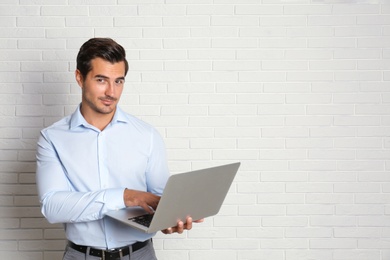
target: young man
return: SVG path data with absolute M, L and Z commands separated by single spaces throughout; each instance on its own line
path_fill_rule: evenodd
M 51 223 L 64 223 L 68 243 L 63 259 L 156 259 L 151 239 L 153 235 L 143 233 L 104 216 L 107 211 L 133 206 L 140 206 L 149 212 L 156 208 L 169 175 L 163 141 L 159 134 L 153 127 L 121 110 L 117 105 L 123 90 L 128 67 L 124 48 L 111 39 L 105 38 L 92 38 L 82 45 L 77 57 L 76 80 L 82 91 L 82 100 L 75 112 L 41 131 L 37 152 L 37 186 L 43 214 Z M 192 229 L 192 219 L 188 217 L 186 225 L 180 221 L 177 226 L 161 231 L 166 234 Z

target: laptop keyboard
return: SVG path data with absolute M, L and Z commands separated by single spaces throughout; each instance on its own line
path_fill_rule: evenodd
M 152 214 L 145 214 L 147 215 L 136 216 L 138 217 L 129 218 L 129 220 L 130 220 L 146 227 L 149 227 L 153 218 L 154 215 Z

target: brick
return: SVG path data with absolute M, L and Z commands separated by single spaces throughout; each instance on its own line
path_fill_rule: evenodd
M 286 35 L 286 29 L 282 27 L 244 27 L 239 29 L 239 36 L 244 37 L 271 37 L 269 36 L 276 37 L 285 37 Z
M 264 182 L 279 182 L 277 181 L 290 182 L 299 181 L 304 182 L 308 180 L 308 174 L 305 172 L 262 172 L 261 175 L 261 181 Z
M 27 16 L 23 17 L 17 17 L 16 23 L 18 27 L 64 27 L 65 25 L 65 20 L 61 17 L 42 17 L 30 16 Z
M 225 117 L 227 116 L 223 117 L 199 117 L 190 119 L 188 125 L 192 127 L 233 127 L 237 124 L 235 118 L 231 117 Z M 244 151 L 243 154 L 245 153 Z
M 144 60 L 168 60 L 172 59 L 177 60 L 182 60 L 186 59 L 186 52 L 184 49 L 183 51 L 179 50 L 150 50 L 146 51 L 144 50 L 140 50 L 140 58 Z
M 57 29 L 59 28 L 53 29 L 47 29 L 46 32 L 47 38 L 65 38 L 63 37 L 70 38 L 79 38 L 84 37 L 91 38 L 94 36 L 94 32 L 92 28 L 83 27 L 81 28 L 76 28 L 72 27 L 74 28 L 69 28 Z
M 188 5 L 186 14 L 189 15 L 231 15 L 235 12 L 234 6 L 230 5 L 210 5 L 198 4 L 200 2 L 196 0 L 197 4 L 197 5 Z
M 212 66 L 213 70 L 218 71 L 227 71 L 225 70 L 234 71 L 256 71 L 260 69 L 260 62 L 256 61 L 216 61 L 212 63 Z M 202 65 L 203 69 L 207 69 L 209 67 L 207 66 L 203 66 Z
M 298 250 L 288 250 L 286 253 L 286 260 L 295 260 L 310 259 L 314 259 L 323 260 L 332 259 L 333 255 L 333 250 L 323 250 L 319 249 L 319 250 L 314 249 L 308 250 L 302 250 L 296 249 Z
M 312 216 L 310 219 L 310 225 L 314 227 L 318 227 L 316 226 L 323 227 L 356 227 L 357 222 L 357 218 L 353 216 Z
M 342 37 L 347 37 L 374 36 L 381 36 L 382 34 L 382 30 L 378 26 L 362 25 L 361 26 L 347 27 L 335 27 L 334 32 L 335 30 L 335 36 Z
M 305 228 L 295 227 L 285 228 L 285 236 L 288 238 L 328 238 L 332 237 L 333 232 L 331 228 Z
M 282 15 L 284 10 L 283 6 L 279 5 L 252 5 L 248 4 L 250 5 L 237 5 L 235 8 L 235 13 L 241 15 L 265 15 L 263 14 L 270 15 Z
M 172 27 L 166 28 L 162 28 L 154 27 L 148 28 L 148 27 L 142 29 L 142 33 L 143 37 L 148 38 L 161 38 L 165 39 L 176 38 L 186 38 L 190 36 L 190 30 L 187 28 L 170 28 Z
M 192 39 L 184 38 L 179 38 L 175 39 L 167 38 L 168 39 L 163 39 L 163 45 L 165 49 L 193 49 L 206 48 L 210 48 L 211 46 L 211 40 L 206 38 L 196 38 Z
M 259 246 L 260 242 L 257 240 L 234 240 L 228 239 L 230 240 L 224 239 L 219 239 L 213 242 L 213 248 L 216 249 L 230 249 L 249 250 L 257 249 L 261 246 Z
M 192 251 L 189 253 L 190 257 L 189 259 L 200 259 L 209 260 L 218 259 L 235 260 L 236 258 L 234 251 L 230 250 L 222 249 L 224 250 L 200 251 L 202 250 L 196 251 Z
M 262 249 L 258 250 L 242 250 L 238 251 L 237 256 L 238 254 L 238 259 L 258 260 L 264 260 L 268 259 L 279 260 L 284 260 L 284 251 L 282 250 L 277 250 L 273 249 L 271 250 Z
M 351 26 L 356 24 L 356 20 L 355 16 L 351 15 L 336 15 L 326 16 L 328 15 L 314 16 L 314 15 L 308 17 L 308 25 L 311 26 Z
M 307 205 L 303 206 L 301 205 L 297 205 L 291 206 L 293 205 L 288 205 L 287 208 L 287 215 L 293 216 L 300 215 L 300 216 L 305 215 L 333 215 L 334 213 L 334 207 L 330 205 Z M 294 236 L 290 235 L 290 237 L 305 237 L 305 236 L 301 234 L 300 236 Z M 306 188 L 302 191 L 309 192 Z M 322 192 L 319 189 L 318 192 Z
M 356 247 L 357 241 L 356 239 L 340 238 L 337 238 L 333 239 L 314 239 L 310 240 L 310 248 L 323 249 L 355 249 Z
M 342 260 L 340 259 L 347 260 L 354 260 L 373 259 L 380 259 L 380 251 L 356 249 L 354 250 L 345 250 L 339 249 L 341 250 L 336 250 L 333 252 L 333 256 L 335 260 Z
M 311 204 L 345 204 L 352 203 L 353 199 L 353 195 L 349 194 L 335 194 L 337 193 L 331 194 L 321 194 L 311 193 L 313 194 L 308 194 L 306 198 L 306 203 Z
M 333 118 L 326 116 L 287 116 L 285 119 L 285 125 L 288 126 L 331 126 L 332 124 Z
M 17 4 L 9 5 L 5 4 L 7 5 L 3 5 L 0 11 L 0 15 L 3 16 L 30 16 L 39 15 L 40 13 L 40 8 L 39 6 L 25 5 L 19 5 Z
M 162 22 L 163 26 L 168 27 L 181 27 L 202 26 L 206 26 L 210 25 L 210 20 L 211 20 L 210 16 L 206 16 L 199 15 L 195 16 L 189 16 L 177 17 L 179 16 L 171 17 L 173 16 L 168 17 L 164 17 L 162 18 Z
M 333 146 L 333 140 L 328 140 L 324 138 L 292 138 L 290 139 L 286 139 L 286 148 L 319 148 L 317 149 L 324 148 L 332 148 Z
M 331 5 L 315 5 L 317 4 L 309 5 L 302 5 L 296 4 L 298 5 L 286 5 L 283 10 L 284 14 L 293 15 L 322 15 L 331 14 L 333 9 Z
M 367 239 L 360 239 L 358 242 L 358 248 L 365 249 L 387 249 L 390 247 L 390 243 L 388 240 L 376 238 L 372 239 Z
M 300 194 L 291 194 L 277 193 L 275 194 L 259 194 L 258 197 L 258 203 L 263 204 L 288 204 L 290 203 L 295 204 L 299 204 L 304 202 L 304 196 Z
M 385 227 L 389 227 L 389 220 L 390 220 L 389 216 L 359 216 L 358 221 L 359 227 L 381 227 L 381 228 Z
M 203 72 L 198 72 L 194 71 L 196 72 L 190 72 L 190 81 L 193 82 L 222 82 L 226 81 L 230 82 L 234 82 L 238 81 L 239 76 L 237 72 L 233 71 L 227 71 L 229 72 L 223 71 Z
M 232 16 L 213 16 L 211 20 L 211 26 L 257 26 L 259 25 L 259 21 L 258 17 L 254 16 L 239 15 L 236 15 Z
M 184 239 L 166 239 L 168 240 L 164 240 L 163 245 L 164 249 L 169 250 L 188 250 L 192 249 L 201 250 L 208 250 L 212 249 L 212 240 L 187 239 L 183 240 Z
M 132 38 L 141 38 L 142 34 L 142 29 L 140 28 L 129 28 L 117 27 L 113 28 L 107 27 L 101 27 L 94 29 L 94 35 L 92 36 L 99 37 L 105 37 L 108 35 L 121 35 L 121 37 Z M 89 28 L 86 29 L 89 30 Z
M 164 64 L 164 69 L 167 71 L 171 71 L 169 70 L 176 71 L 187 71 L 185 70 L 192 71 L 211 70 L 213 64 L 209 61 L 165 61 Z
M 138 8 L 138 15 L 143 16 L 181 16 L 186 14 L 186 6 L 184 5 L 179 5 L 171 4 L 173 5 L 159 4 L 154 4 L 152 5 L 140 5 Z
M 327 49 L 321 49 L 317 50 L 309 49 L 301 50 L 297 49 L 297 50 L 292 49 L 288 49 L 286 50 L 285 51 L 285 58 L 289 60 L 305 60 L 309 59 L 318 60 L 322 60 L 326 59 L 327 60 L 333 58 L 333 53 L 331 50 Z M 336 51 L 337 50 L 333 51 L 336 52 Z
M 0 38 L 16 38 L 20 39 L 31 38 L 44 38 L 45 32 L 43 28 L 18 28 L 17 30 L 14 28 L 10 28 L 4 27 L 6 28 L 0 28 Z
M 218 216 L 214 217 L 214 226 L 217 227 L 257 227 L 259 226 L 261 222 L 261 218 L 258 216 L 239 216 L 241 217 L 233 216 Z
M 274 216 L 283 215 L 286 211 L 286 210 L 285 206 L 281 205 L 251 205 L 245 206 L 247 205 L 242 205 L 240 206 L 239 207 L 239 215 L 250 216 Z M 280 232 L 279 236 L 283 236 Z M 238 233 L 238 237 L 239 235 L 241 233 Z M 259 236 L 260 238 L 260 234 L 258 234 Z M 243 231 L 242 234 L 244 233 Z
M 284 29 L 286 32 L 286 36 L 291 37 L 333 37 L 334 33 L 334 32 L 338 27 L 335 28 L 319 26 L 314 26 L 306 27 L 308 26 L 303 26 L 301 27 L 288 27 Z
M 290 127 L 285 127 L 283 128 L 263 128 L 261 131 L 262 138 L 263 137 L 269 137 L 269 138 L 273 137 L 278 137 L 282 138 L 291 137 L 297 138 L 302 137 L 308 137 L 308 130 L 306 129 Z
M 292 16 L 261 16 L 260 19 L 260 25 L 263 26 L 303 26 L 307 24 L 307 18 L 303 16 L 296 16 L 290 15 Z
M 101 5 L 97 6 L 90 6 L 88 7 L 90 16 L 112 16 L 116 17 L 121 16 L 133 16 L 137 15 L 137 6 L 130 5 L 126 6 L 122 5 L 123 6 L 117 6 L 109 5 L 107 6 Z
M 237 147 L 240 148 L 247 148 L 245 149 L 252 148 L 256 148 L 261 147 L 264 149 L 283 149 L 284 147 L 284 140 L 281 138 L 277 139 L 273 138 L 268 138 L 270 139 L 264 138 L 259 139 L 257 138 L 247 138 L 243 139 L 239 139 L 238 142 Z
M 329 183 L 315 183 L 311 182 L 309 183 L 298 183 L 300 184 L 294 183 L 287 183 L 286 186 L 286 193 L 296 193 L 300 192 L 309 193 L 332 193 L 333 191 L 333 185 Z
M 261 64 L 261 68 L 264 70 L 307 70 L 308 68 L 308 63 L 305 61 L 262 61 Z
M 234 237 L 235 237 L 236 229 L 232 227 L 217 227 L 219 228 L 213 227 L 215 228 L 199 228 L 192 230 L 194 232 L 189 232 L 188 235 L 189 238 L 206 238 L 210 239 L 215 238 Z
M 42 6 L 41 9 L 41 15 L 44 16 L 79 16 L 88 15 L 89 9 L 87 6 Z
M 357 180 L 357 177 L 355 173 L 351 172 L 310 172 L 309 175 L 309 181 L 320 182 L 330 182 L 334 183 L 341 182 L 353 182 Z
M 261 94 L 254 93 L 250 94 L 237 94 L 237 104 L 264 104 L 258 106 L 258 114 L 265 115 L 273 114 L 275 115 L 281 113 L 288 112 L 284 110 L 292 109 L 297 112 L 300 111 L 300 107 L 296 106 L 296 107 L 288 105 L 283 105 L 285 98 L 282 94 Z M 272 105 L 274 104 L 281 104 L 279 105 Z
M 37 260 L 41 260 L 42 258 L 42 253 L 40 252 L 27 252 L 9 251 L 0 251 L 0 257 L 3 259 L 22 259 Z
M 236 106 L 228 105 L 214 105 L 209 107 L 209 114 L 213 116 L 217 115 L 221 116 L 222 115 L 252 115 L 256 114 L 256 109 L 255 105 L 234 105 Z
M 320 150 L 309 150 L 308 153 L 308 157 L 309 159 L 318 160 L 352 160 L 356 158 L 355 152 L 350 150 L 326 150 L 328 151 Z
M 289 239 L 278 240 L 270 239 L 266 239 L 262 240 L 261 247 L 261 248 L 270 249 L 300 249 L 307 248 L 309 239 L 293 238 L 287 238 Z
M 378 59 L 382 56 L 380 51 L 376 49 L 358 48 L 354 48 L 352 49 L 335 49 L 334 52 L 334 58 L 337 59 Z
M 114 25 L 114 21 L 112 17 L 108 17 L 100 16 L 98 17 L 66 17 L 65 22 L 67 27 L 110 27 Z M 120 27 L 120 22 L 119 24 L 115 24 Z M 118 19 L 120 18 L 115 18 Z
M 268 183 L 265 184 L 261 183 L 239 183 L 237 187 L 237 191 L 240 193 L 254 193 L 252 192 L 261 193 L 283 193 L 285 189 L 284 185 L 280 183 L 272 183 L 274 184 Z
M 237 37 L 239 34 L 239 29 L 235 27 L 231 26 L 233 27 L 196 27 L 190 28 L 190 33 L 191 37 L 199 38 L 206 37 L 228 37 L 232 38 L 233 37 Z
M 282 49 L 278 50 L 248 50 L 242 49 L 244 50 L 237 50 L 237 59 L 239 60 L 243 59 L 244 60 L 267 60 L 271 59 L 274 60 L 283 59 L 284 57 L 284 52 Z M 289 59 L 293 59 L 295 58 L 290 56 L 290 57 L 286 54 L 286 58 Z M 287 53 L 288 51 L 285 52 Z
M 261 116 L 258 116 L 254 117 L 247 117 L 238 119 L 237 124 L 237 126 L 242 126 L 246 127 L 250 126 L 254 127 L 255 126 L 283 126 L 284 124 L 284 118 L 282 117 L 277 117 Z
M 306 151 L 304 150 L 291 149 L 287 150 L 278 150 L 262 149 L 264 150 L 260 150 L 259 158 L 262 160 L 299 160 L 307 158 Z
M 389 23 L 389 15 L 365 15 L 363 16 L 358 16 L 357 19 L 357 24 L 360 25 L 382 25 L 388 25 Z M 375 6 L 374 7 L 375 9 Z
M 336 215 L 348 215 L 352 216 L 357 215 L 383 215 L 384 211 L 384 206 L 382 205 L 336 205 Z M 359 191 L 356 192 L 360 192 L 360 189 Z
M 217 38 L 211 40 L 211 47 L 214 48 L 254 48 L 258 47 L 259 44 L 257 39 L 253 38 Z

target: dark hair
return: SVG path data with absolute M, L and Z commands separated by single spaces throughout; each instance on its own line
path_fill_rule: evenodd
M 87 73 L 92 70 L 91 60 L 97 58 L 101 58 L 111 63 L 115 63 L 119 62 L 124 61 L 125 65 L 125 75 L 127 74 L 128 68 L 128 63 L 126 57 L 125 49 L 120 45 L 116 42 L 110 38 L 91 38 L 86 42 L 82 45 L 77 56 L 77 68 L 85 80 Z

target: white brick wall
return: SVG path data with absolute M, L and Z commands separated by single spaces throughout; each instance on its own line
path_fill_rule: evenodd
M 142 0 L 33 0 L 0 0 L 0 259 L 60 260 L 65 243 L 61 225 L 49 225 L 40 214 L 35 185 L 35 149 L 39 130 L 73 111 L 80 100 L 80 91 L 74 80 L 75 57 L 81 44 L 90 37 L 105 36 L 114 38 L 127 49 L 130 69 L 121 105 L 129 112 L 155 125 L 161 132 L 167 144 L 170 170 L 174 173 L 241 160 L 242 166 L 220 213 L 184 235 L 158 235 L 154 243 L 160 260 L 232 259 L 273 260 L 390 260 L 390 3 L 386 0 Z

